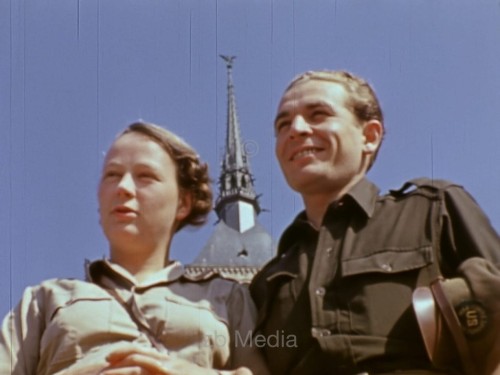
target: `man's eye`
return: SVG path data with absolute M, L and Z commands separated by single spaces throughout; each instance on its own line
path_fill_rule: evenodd
M 277 123 L 275 128 L 276 128 L 277 131 L 279 131 L 286 127 L 288 127 L 290 125 L 290 121 L 281 121 Z

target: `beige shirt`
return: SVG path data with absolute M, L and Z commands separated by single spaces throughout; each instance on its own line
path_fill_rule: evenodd
M 246 287 L 235 282 L 215 275 L 206 275 L 195 280 L 186 276 L 182 265 L 176 262 L 139 284 L 132 275 L 119 266 L 103 260 L 88 264 L 88 281 L 64 279 L 48 280 L 37 286 L 27 288 L 19 305 L 4 319 L 0 340 L 0 374 L 33 375 L 64 373 L 66 369 L 90 366 L 94 369 L 88 373 L 95 373 L 106 365 L 105 356 L 117 346 L 126 342 L 148 347 L 156 346 L 171 356 L 185 359 L 207 368 L 233 368 L 244 366 L 251 368 L 255 374 L 267 373 L 258 349 L 250 342 L 255 319 L 255 309 Z M 130 313 L 115 297 L 113 293 L 128 304 Z

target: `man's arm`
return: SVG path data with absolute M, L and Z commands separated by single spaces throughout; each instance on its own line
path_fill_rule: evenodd
M 253 340 L 254 331 L 257 317 L 257 312 L 248 288 L 240 284 L 235 283 L 228 301 L 227 305 L 229 320 L 229 329 L 231 341 L 231 361 L 230 366 L 238 368 L 241 366 L 247 366 L 254 374 L 265 375 L 270 373 L 261 351 L 255 344 Z
M 446 270 L 446 263 L 443 270 L 453 272 L 463 260 L 472 257 L 481 257 L 489 260 L 500 267 L 500 237 L 496 231 L 492 226 L 488 218 L 470 194 L 461 187 L 456 185 L 452 185 L 445 189 L 444 196 L 444 202 L 442 215 L 443 219 L 443 229 L 442 244 L 443 258 L 448 260 L 456 259 L 457 264 L 450 264 L 453 270 Z

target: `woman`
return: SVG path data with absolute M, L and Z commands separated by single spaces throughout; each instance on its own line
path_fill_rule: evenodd
M 131 125 L 114 141 L 106 156 L 98 191 L 100 222 L 109 244 L 110 258 L 87 264 L 87 280 L 50 280 L 26 290 L 20 304 L 4 321 L 0 343 L 0 373 L 23 374 L 170 374 L 223 373 L 215 369 L 239 369 L 228 373 L 248 374 L 247 366 L 256 374 L 268 373 L 257 350 L 253 345 L 238 345 L 238 338 L 246 338 L 254 324 L 254 309 L 246 288 L 234 282 L 209 274 L 194 279 L 184 274 L 182 265 L 169 259 L 170 246 L 173 235 L 185 225 L 202 225 L 213 204 L 206 164 L 201 163 L 193 149 L 172 133 L 155 125 L 139 122 Z

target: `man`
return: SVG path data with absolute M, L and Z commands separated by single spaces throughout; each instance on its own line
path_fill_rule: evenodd
M 302 195 L 305 209 L 285 231 L 280 240 L 277 257 L 268 263 L 252 282 L 251 291 L 259 309 L 259 320 L 256 334 L 265 336 L 267 344 L 263 348 L 273 374 L 331 374 L 340 375 L 397 373 L 404 374 L 437 374 L 427 355 L 412 306 L 412 294 L 417 285 L 427 285 L 431 280 L 427 271 L 438 258 L 441 272 L 446 276 L 453 276 L 459 264 L 465 259 L 478 256 L 500 265 L 500 239 L 481 210 L 461 187 L 448 182 L 421 179 L 405 184 L 401 189 L 379 196 L 377 187 L 364 177 L 374 161 L 384 136 L 383 114 L 374 91 L 363 79 L 342 71 L 306 72 L 291 82 L 281 99 L 275 120 L 276 156 L 289 186 Z

